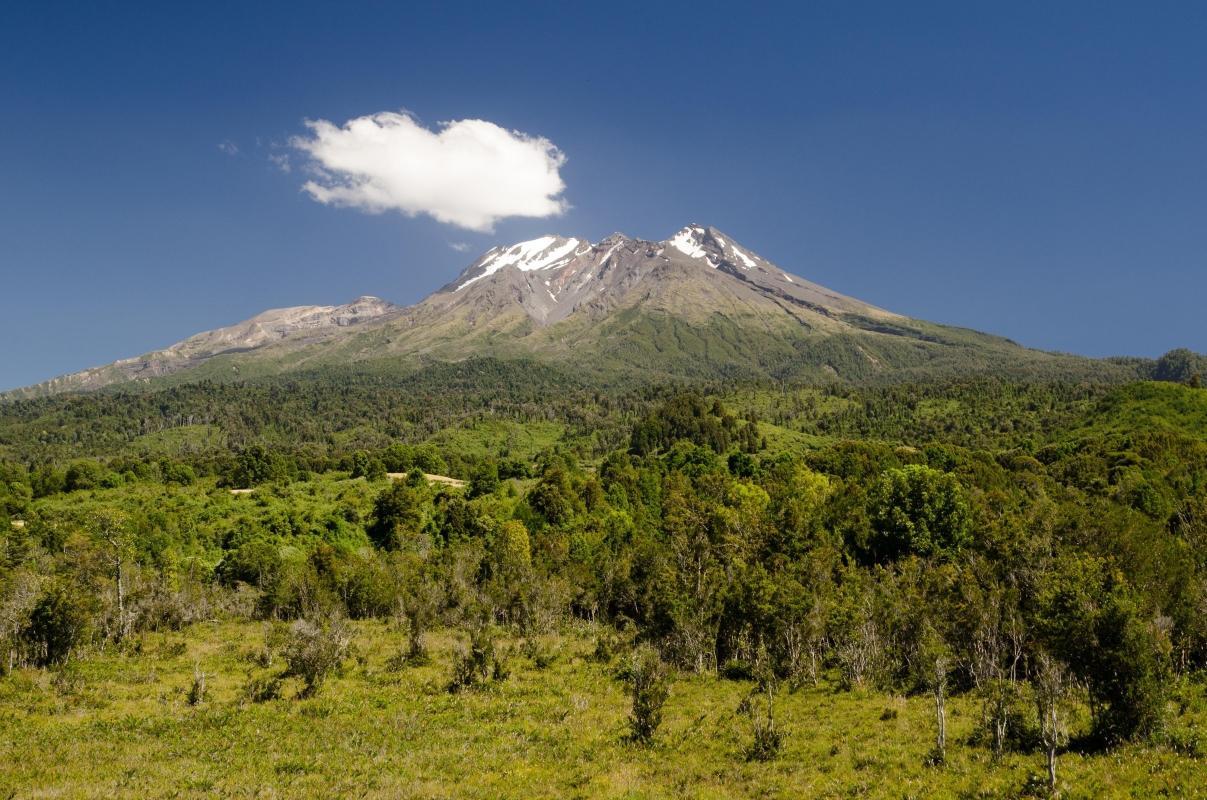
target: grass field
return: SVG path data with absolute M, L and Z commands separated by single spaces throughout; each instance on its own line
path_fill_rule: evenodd
M 780 695 L 776 716 L 788 736 L 779 759 L 765 763 L 746 760 L 752 723 L 736 711 L 752 684 L 704 675 L 678 675 L 655 744 L 647 749 L 626 742 L 627 694 L 615 675 L 618 664 L 593 661 L 594 638 L 586 627 L 542 639 L 537 650 L 553 658 L 543 670 L 519 640 L 508 640 L 510 677 L 486 688 L 453 694 L 445 690 L 459 636 L 450 630 L 430 636 L 431 664 L 392 670 L 388 660 L 404 645 L 404 634 L 383 623 L 356 623 L 353 655 L 315 697 L 297 699 L 298 686 L 286 681 L 281 699 L 250 703 L 244 693 L 250 679 L 280 670 L 280 661 L 266 669 L 252 657 L 265 642 L 265 623 L 206 623 L 178 633 L 146 634 L 132 652 L 93 654 L 56 671 L 18 670 L 0 682 L 0 797 L 264 797 L 475 798 L 1016 797 L 1044 764 L 1040 752 L 1008 753 L 997 763 L 984 746 L 968 744 L 979 713 L 970 696 L 951 700 L 948 762 L 943 768 L 925 765 L 933 740 L 932 704 L 926 697 L 895 697 L 868 691 L 839 692 L 827 683 Z M 1202 758 L 1161 747 L 1125 747 L 1106 754 L 1067 752 L 1059 760 L 1065 797 L 1199 797 L 1207 793 L 1207 765 Z M 1204 730 L 1202 688 L 1189 687 L 1198 699 L 1173 724 L 1186 731 Z M 194 707 L 187 700 L 196 670 L 206 674 L 207 695 Z
M 565 426 L 560 423 L 535 422 L 524 424 L 502 420 L 484 420 L 464 427 L 448 428 L 428 438 L 426 443 L 442 449 L 479 458 L 494 454 L 510 458 L 530 459 L 537 453 L 560 442 L 565 434 Z

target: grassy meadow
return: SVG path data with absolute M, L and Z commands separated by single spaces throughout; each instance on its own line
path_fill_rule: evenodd
M 900 697 L 867 690 L 839 691 L 828 680 L 776 696 L 776 719 L 786 737 L 780 757 L 767 763 L 747 759 L 752 722 L 739 708 L 754 684 L 683 672 L 676 675 L 654 744 L 645 748 L 627 741 L 629 698 L 617 672 L 624 658 L 596 659 L 594 633 L 586 624 L 535 640 L 501 639 L 510 675 L 483 687 L 452 694 L 447 688 L 454 652 L 464 641 L 454 630 L 429 636 L 429 664 L 397 667 L 390 661 L 405 645 L 405 634 L 387 622 L 355 622 L 351 658 L 313 697 L 299 698 L 296 678 L 285 681 L 278 699 L 255 702 L 247 698 L 248 683 L 281 670 L 264 656 L 270 623 L 204 622 L 182 632 L 147 633 L 123 652 L 112 650 L 50 670 L 20 669 L 0 684 L 0 796 L 16 798 L 87 797 L 269 797 L 465 798 L 1014 797 L 1027 795 L 1028 782 L 1044 769 L 1041 752 L 1008 752 L 998 760 L 974 736 L 980 712 L 971 696 L 949 700 L 948 762 L 940 768 L 926 764 L 934 736 L 933 708 L 928 696 Z M 1080 752 L 1074 744 L 1059 760 L 1061 794 L 1066 797 L 1196 797 L 1205 794 L 1207 762 L 1162 746 L 1128 746 L 1105 753 Z M 1204 730 L 1203 687 L 1190 685 L 1181 691 L 1193 696 L 1172 724 L 1188 730 Z M 193 705 L 189 699 L 198 672 L 205 674 L 205 694 Z

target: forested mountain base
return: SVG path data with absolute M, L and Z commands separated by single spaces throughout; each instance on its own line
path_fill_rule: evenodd
M 0 406 L 0 656 L 0 786 L 19 796 L 220 795 L 515 796 L 1025 796 L 1194 796 L 1204 784 L 1204 678 L 1207 661 L 1207 390 L 1171 383 L 1103 385 L 974 381 L 870 387 L 761 385 L 642 388 L 574 384 L 546 367 L 436 366 L 423 377 L 179 387 L 165 391 L 23 401 Z M 464 489 L 426 480 L 423 472 L 466 479 Z

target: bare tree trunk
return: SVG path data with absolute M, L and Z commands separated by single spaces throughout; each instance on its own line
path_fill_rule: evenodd
M 934 693 L 936 710 L 937 731 L 936 740 L 936 752 L 940 762 L 945 761 L 946 729 L 945 694 L 943 685 L 939 685 Z
M 941 764 L 945 762 L 946 739 L 946 691 L 948 664 L 946 657 L 940 656 L 935 660 L 932 681 L 932 694 L 935 702 L 936 724 L 936 745 L 934 759 L 936 763 Z
M 117 639 L 118 643 L 122 642 L 126 633 L 125 596 L 123 561 L 120 554 L 115 557 L 115 566 L 118 612 Z
M 1039 720 L 1041 740 L 1045 747 L 1050 791 L 1056 791 L 1056 762 L 1058 750 L 1068 739 L 1067 722 L 1063 706 L 1070 688 L 1068 677 L 1062 664 L 1046 655 L 1041 653 L 1037 660 L 1037 669 L 1033 680 Z
M 1055 745 L 1050 745 L 1047 749 L 1047 762 L 1049 782 L 1049 786 L 1050 790 L 1054 791 L 1057 785 L 1056 762 L 1056 756 L 1057 754 Z
M 996 710 L 996 716 L 993 721 L 994 741 L 994 754 L 999 757 L 1003 753 L 1008 722 L 1008 707 L 1003 698 Z M 1004 687 L 1000 687 L 999 691 L 1005 691 Z

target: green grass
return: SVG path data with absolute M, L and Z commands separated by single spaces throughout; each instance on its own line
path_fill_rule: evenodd
M 760 436 L 766 440 L 767 445 L 766 450 L 761 453 L 767 457 L 773 457 L 781 453 L 797 453 L 822 447 L 829 440 L 825 437 L 805 433 L 793 430 L 789 428 L 765 422 L 758 422 L 758 429 Z
M 454 427 L 443 430 L 428 438 L 426 442 L 444 450 L 475 458 L 483 458 L 489 455 L 501 455 L 507 458 L 530 460 L 538 453 L 562 440 L 566 432 L 566 426 L 556 422 L 533 422 L 521 423 L 502 420 L 485 420 L 476 422 L 464 427 Z
M 1043 762 L 1039 753 L 1009 753 L 997 764 L 985 748 L 966 744 L 978 716 L 970 697 L 950 701 L 949 762 L 940 769 L 924 763 L 933 739 L 929 699 L 892 697 L 872 692 L 837 692 L 828 684 L 782 695 L 776 715 L 788 735 L 781 758 L 765 764 L 745 760 L 751 722 L 735 712 L 751 685 L 703 675 L 681 675 L 676 679 L 654 747 L 644 749 L 625 742 L 628 700 L 612 666 L 590 661 L 591 635 L 583 629 L 544 640 L 559 655 L 542 671 L 511 642 L 511 677 L 489 688 L 455 695 L 444 690 L 458 636 L 449 631 L 431 636 L 432 664 L 392 673 L 385 662 L 403 644 L 403 634 L 381 623 L 357 623 L 353 659 L 313 699 L 295 699 L 297 686 L 287 683 L 283 699 L 245 703 L 242 691 L 250 676 L 269 673 L 248 657 L 263 640 L 263 625 L 255 623 L 213 623 L 181 633 L 144 634 L 140 652 L 94 654 L 59 672 L 21 670 L 0 681 L 0 797 L 369 797 L 482 798 L 993 797 L 1014 796 Z M 1132 746 L 1105 755 L 1065 753 L 1059 762 L 1065 797 L 1197 796 L 1207 770 L 1202 760 L 1165 749 Z M 195 708 L 185 701 L 196 667 L 207 674 L 209 698 Z M 1196 702 L 1198 718 L 1180 718 L 1176 724 L 1203 726 L 1202 702 Z
M 1173 383 L 1153 382 L 1140 382 L 1117 388 L 1110 393 L 1090 415 L 1084 431 L 1096 433 L 1129 433 L 1136 430 L 1158 430 L 1207 438 L 1207 390 Z
M 957 399 L 927 399 L 918 403 L 915 414 L 918 418 L 927 419 L 949 419 L 956 418 L 966 412 L 964 405 Z
M 227 446 L 227 436 L 219 427 L 212 425 L 185 425 L 139 436 L 133 440 L 129 448 L 131 452 L 143 456 L 169 456 L 181 453 L 200 452 L 208 452 Z

